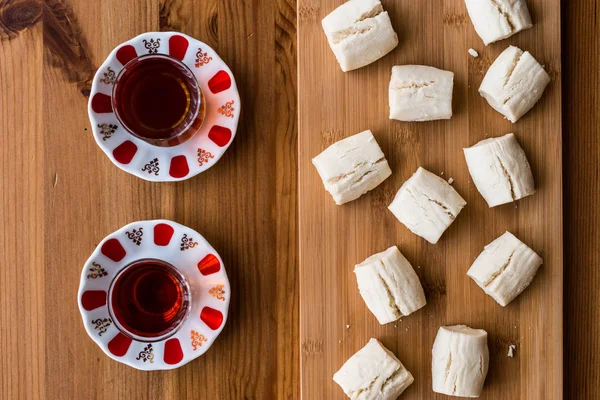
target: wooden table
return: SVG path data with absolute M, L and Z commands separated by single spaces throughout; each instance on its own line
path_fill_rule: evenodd
M 142 0 L 126 1 L 49 0 L 41 1 L 0 1 L 0 27 L 2 34 L 0 57 L 2 157 L 3 172 L 0 315 L 0 399 L 9 400 L 21 398 L 126 399 L 192 398 L 205 399 L 252 398 L 296 398 L 298 393 L 298 316 L 296 232 L 296 126 L 295 4 L 282 0 L 276 3 L 211 0 L 177 1 Z M 175 371 L 144 373 L 108 359 L 84 332 L 75 298 L 82 266 L 101 238 L 131 221 L 157 218 L 170 219 L 198 230 L 222 255 L 233 290 L 229 318 L 221 336 L 203 357 Z M 95 144 L 86 113 L 90 83 L 96 68 L 115 46 L 143 31 L 179 30 L 210 44 L 232 69 L 240 89 L 243 110 L 236 139 L 216 167 L 187 182 L 160 184 L 143 181 L 117 169 Z
M 214 0 L 140 0 L 66 1 L 4 0 L 0 2 L 0 120 L 2 179 L 0 270 L 0 399 L 67 398 L 77 399 L 206 398 L 299 399 L 298 283 L 297 278 L 297 165 L 295 1 L 289 0 L 260 1 Z M 220 338 L 205 356 L 175 371 L 143 373 L 109 360 L 85 334 L 75 302 L 81 266 L 101 238 L 132 220 L 168 217 L 200 231 L 223 255 L 234 290 L 228 323 Z M 122 173 L 101 153 L 90 134 L 86 110 L 90 81 L 96 68 L 115 45 L 139 33 L 154 30 L 178 30 L 203 40 L 216 49 L 236 74 L 244 106 L 238 136 L 217 167 L 187 182 L 171 184 L 152 184 Z M 600 304 L 597 287 L 600 283 L 600 211 L 598 207 L 600 143 L 600 77 L 600 10 L 590 1 L 563 2 L 563 100 L 565 283 L 564 346 L 565 398 L 593 399 L 600 379 Z
M 300 332 L 301 352 L 300 376 L 302 397 L 341 400 L 347 398 L 331 378 L 344 362 L 374 337 L 394 353 L 414 376 L 414 382 L 401 397 L 405 400 L 432 400 L 444 397 L 432 392 L 431 351 L 439 326 L 462 324 L 487 330 L 490 364 L 482 400 L 557 400 L 562 398 L 562 304 L 562 211 L 560 30 L 554 29 L 560 22 L 559 0 L 526 0 L 536 25 L 509 39 L 484 47 L 473 29 L 462 0 L 407 2 L 381 1 L 400 39 L 398 47 L 377 62 L 355 71 L 341 73 L 322 31 L 320 20 L 339 4 L 341 0 L 304 0 L 298 14 L 298 44 L 299 228 Z M 417 312 L 392 323 L 380 325 L 366 307 L 357 288 L 352 266 L 391 246 L 397 246 L 413 266 L 426 292 L 427 304 Z M 334 142 L 370 128 L 391 167 L 392 175 L 371 192 L 350 203 L 336 207 L 310 160 Z M 503 135 L 512 131 L 524 149 L 532 169 L 537 190 L 535 195 L 511 204 L 490 208 L 472 183 L 462 150 L 487 138 Z M 547 68 L 552 80 L 536 107 L 514 125 L 489 106 L 477 91 L 489 66 L 510 43 L 528 51 Z M 453 178 L 452 186 L 467 204 L 435 245 L 419 237 L 397 221 L 387 208 L 402 185 L 420 166 L 445 179 Z M 483 248 L 508 230 L 537 251 L 545 261 L 530 287 L 507 307 L 501 307 L 464 274 Z M 452 119 L 426 122 L 404 122 L 389 119 L 388 86 L 393 65 L 428 65 L 454 72 Z M 437 212 L 448 211 L 448 201 L 429 192 L 432 202 L 447 203 L 424 212 L 434 220 Z M 506 356 L 509 344 L 517 346 L 516 358 Z M 470 46 L 480 52 L 476 59 L 468 54 Z M 409 193 L 419 197 L 416 186 Z M 359 173 L 348 180 L 363 178 Z

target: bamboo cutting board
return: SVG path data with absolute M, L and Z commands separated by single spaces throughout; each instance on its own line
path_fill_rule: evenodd
M 346 396 L 331 378 L 348 358 L 375 336 L 396 354 L 416 379 L 401 399 L 442 399 L 431 390 L 431 348 L 438 328 L 443 325 L 464 324 L 489 331 L 490 367 L 481 399 L 562 399 L 562 225 L 560 31 L 560 0 L 528 0 L 534 27 L 486 48 L 475 33 L 462 0 L 383 1 L 401 44 L 384 58 L 364 68 L 344 74 L 340 69 L 321 29 L 320 21 L 343 0 L 301 0 L 298 5 L 299 103 L 299 196 L 301 395 L 303 399 L 342 399 Z M 353 272 L 354 264 L 395 244 L 415 268 L 426 290 L 428 305 L 399 322 L 380 326 L 361 299 Z M 324 187 L 310 160 L 332 143 L 366 129 L 372 130 L 394 173 L 376 189 L 350 204 L 336 206 Z M 529 157 L 538 193 L 518 202 L 489 209 L 471 181 L 462 150 L 487 137 L 499 136 L 513 131 Z M 468 204 L 435 246 L 409 232 L 387 209 L 397 190 L 420 166 L 455 181 L 453 185 Z M 509 123 L 476 92 L 488 67 L 510 43 L 530 52 L 548 71 L 553 79 L 539 103 L 516 124 Z M 388 120 L 388 86 L 392 65 L 425 64 L 455 72 L 453 118 L 448 121 L 409 123 Z M 508 306 L 502 309 L 465 274 L 483 247 L 508 229 L 542 256 L 544 263 L 530 287 Z M 514 359 L 507 356 L 509 343 L 518 345 Z M 480 52 L 479 58 L 473 58 L 466 52 L 471 46 Z

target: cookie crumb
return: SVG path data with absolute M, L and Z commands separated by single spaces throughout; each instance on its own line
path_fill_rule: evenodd
M 477 58 L 479 56 L 478 52 L 474 49 L 469 47 L 468 52 L 472 57 Z
M 516 349 L 516 345 L 509 345 L 507 356 L 513 358 L 514 356 L 514 352 Z
M 450 184 L 453 184 L 454 180 L 451 176 L 448 180 L 449 185 Z

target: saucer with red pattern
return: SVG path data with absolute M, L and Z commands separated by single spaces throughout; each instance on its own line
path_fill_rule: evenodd
M 206 44 L 182 33 L 172 32 L 149 32 L 140 35 L 116 47 L 99 68 L 93 80 L 88 109 L 93 135 L 98 145 L 117 167 L 140 178 L 150 181 L 178 181 L 188 179 L 212 167 L 223 155 L 234 139 L 237 129 L 240 112 L 240 99 L 233 73 L 214 50 Z M 147 55 L 165 55 L 180 61 L 192 71 L 202 92 L 205 111 L 205 116 L 199 131 L 185 142 L 171 147 L 156 146 L 129 133 L 117 118 L 112 101 L 113 88 L 122 69 L 131 61 Z
M 230 284 L 221 258 L 215 250 L 198 232 L 175 222 L 166 220 L 152 220 L 131 223 L 106 237 L 96 248 L 83 268 L 78 295 L 79 308 L 85 329 L 94 342 L 112 359 L 141 370 L 163 370 L 177 368 L 204 354 L 211 346 L 223 329 L 227 318 L 230 299 Z M 151 260 L 168 265 L 185 285 L 185 307 L 181 306 L 181 318 L 160 334 L 149 337 L 127 328 L 126 320 L 116 307 L 119 301 L 117 285 L 129 267 L 139 265 L 140 260 L 144 261 Z M 134 295 L 128 296 L 134 299 L 127 305 L 133 312 L 140 312 L 144 307 L 135 307 L 143 302 L 155 303 L 165 293 L 155 290 L 140 301 Z M 144 285 L 153 289 L 161 284 L 154 279 L 150 286 L 139 279 L 125 295 L 138 291 Z

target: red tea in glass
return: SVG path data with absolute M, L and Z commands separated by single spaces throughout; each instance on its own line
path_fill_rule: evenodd
M 184 142 L 194 135 L 202 124 L 205 114 L 205 107 L 203 94 L 193 73 L 186 65 L 174 58 L 164 55 L 146 55 L 132 60 L 121 70 L 113 87 L 112 101 L 116 116 L 127 131 L 139 138 L 157 146 L 173 146 Z
M 180 272 L 171 265 L 163 261 L 152 259 L 146 259 L 137 261 L 125 267 L 114 279 L 109 290 L 110 311 L 117 325 L 128 334 L 148 339 L 163 339 L 176 331 L 187 315 L 190 304 L 190 290 L 186 280 Z

